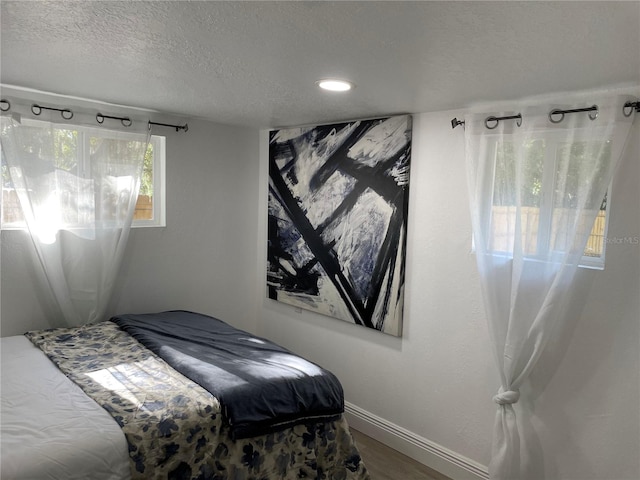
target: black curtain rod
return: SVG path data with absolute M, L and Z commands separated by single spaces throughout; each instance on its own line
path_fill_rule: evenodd
M 522 123 L 522 116 L 519 112 L 517 115 L 507 116 L 500 117 L 490 116 L 486 118 L 484 123 L 486 128 L 491 130 L 496 128 L 501 120 L 507 120 L 516 119 L 516 124 L 519 128 Z M 495 124 L 492 123 L 495 122 Z
M 598 115 L 598 108 L 597 104 L 587 108 L 565 110 L 557 109 L 552 110 L 548 115 L 549 121 L 554 124 L 561 123 L 566 113 L 574 113 L 589 112 L 589 118 L 594 121 Z M 558 115 L 561 115 L 557 119 L 553 117 Z M 595 114 L 590 113 L 595 111 Z
M 34 115 L 39 116 L 42 112 L 42 110 L 47 110 L 60 112 L 61 117 L 65 120 L 69 120 L 73 118 L 74 114 L 72 110 L 67 108 L 61 109 L 59 108 L 43 106 L 38 104 L 32 104 L 31 110 Z M 133 121 L 127 117 L 120 117 L 105 115 L 101 113 L 96 113 L 96 123 L 103 124 L 105 119 L 119 120 L 123 126 L 128 127 L 132 125 Z M 176 125 L 149 121 L 148 124 L 150 129 L 152 125 L 175 128 L 177 132 L 181 130 L 188 131 L 188 124 L 180 125 Z M 0 111 L 5 112 L 11 109 L 11 103 L 6 99 L 0 99 Z
M 98 113 L 96 116 L 96 121 L 101 124 L 102 124 L 105 118 L 111 119 L 120 120 L 122 124 L 126 127 L 130 126 L 133 122 L 127 117 L 120 117 L 108 116 Z M 152 125 L 168 127 L 175 128 L 176 132 L 183 130 L 186 132 L 188 131 L 188 124 L 182 125 L 178 125 L 162 123 L 149 121 L 148 124 L 150 129 Z
M 635 101 L 637 102 L 626 102 L 624 106 L 623 107 L 623 113 L 626 117 L 630 116 L 634 109 L 635 109 L 636 112 L 640 113 L 640 101 Z M 627 108 L 628 110 L 629 108 L 628 113 L 627 112 Z
M 186 123 L 182 126 L 178 125 L 174 125 L 170 124 L 160 123 L 149 121 L 149 125 L 154 125 L 175 128 L 177 133 L 180 130 L 184 130 L 186 133 L 188 130 L 188 123 Z
M 126 127 L 130 127 L 133 123 L 131 119 L 127 117 L 120 117 L 104 115 L 100 113 L 96 113 L 96 122 L 100 124 L 103 124 L 104 120 L 107 119 L 120 120 L 121 124 Z
M 597 104 L 586 108 L 565 110 L 555 109 L 549 113 L 549 120 L 553 123 L 560 123 L 564 118 L 565 114 L 570 113 L 589 112 L 589 118 L 595 120 L 598 115 L 598 109 Z M 510 119 L 518 119 L 517 125 L 520 126 L 522 121 L 522 117 L 519 113 L 518 115 L 499 117 L 490 116 L 485 119 L 485 126 L 489 129 L 495 129 L 500 121 Z M 630 116 L 633 111 L 640 112 L 640 101 L 636 101 L 634 102 L 626 102 L 623 107 L 623 113 L 626 117 Z M 465 121 L 456 119 L 455 116 L 451 121 L 452 128 L 455 128 L 459 125 L 464 125 Z M 494 126 L 489 126 L 489 122 L 496 122 Z M 560 118 L 556 119 L 556 118 L 554 118 L 560 114 Z M 595 114 L 590 113 L 595 111 Z
M 66 120 L 73 118 L 73 112 L 69 109 L 62 109 L 51 107 L 41 106 L 37 104 L 32 104 L 31 109 L 32 113 L 37 116 L 41 114 L 43 110 L 47 110 L 56 111 L 60 112 L 61 117 Z

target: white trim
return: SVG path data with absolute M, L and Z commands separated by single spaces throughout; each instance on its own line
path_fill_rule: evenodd
M 419 462 L 455 480 L 487 480 L 489 476 L 486 466 L 480 464 L 414 433 L 404 428 L 394 424 L 351 403 L 345 401 L 345 416 L 350 426 L 359 431 L 377 440 Z

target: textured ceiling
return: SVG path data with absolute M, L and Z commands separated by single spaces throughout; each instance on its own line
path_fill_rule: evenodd
M 640 84 L 640 2 L 401 2 L 136 2 L 56 1 L 34 2 L 1 0 L 0 81 L 12 85 L 240 125 L 267 127 L 316 123 L 399 113 L 410 113 L 452 109 L 484 101 L 517 99 L 526 96 L 626 84 Z M 352 80 L 357 87 L 349 94 L 328 94 L 318 91 L 314 81 L 332 75 Z

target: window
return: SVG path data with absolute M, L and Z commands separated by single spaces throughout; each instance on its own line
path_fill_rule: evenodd
M 53 154 L 56 169 L 63 173 L 68 172 L 75 191 L 83 188 L 85 173 L 92 169 L 91 158 L 109 136 L 108 130 L 74 126 L 66 128 L 54 128 L 52 132 L 53 138 Z M 142 178 L 132 227 L 157 226 L 165 226 L 164 178 L 165 174 L 165 137 L 155 135 L 151 137 L 144 161 Z M 2 210 L 1 221 L 2 229 L 21 229 L 26 227 L 23 213 L 3 155 L 2 162 Z M 62 220 L 68 225 L 80 225 L 93 219 L 84 218 L 81 205 L 75 205 L 67 211 L 73 213 L 70 217 L 67 213 Z M 24 120 L 22 122 L 38 128 L 41 123 L 35 120 Z M 122 141 L 122 148 L 126 148 L 126 141 Z M 115 148 L 112 141 L 109 148 Z M 122 132 L 117 133 L 122 137 Z M 60 177 L 65 178 L 65 174 Z
M 530 258 L 541 257 L 556 252 L 563 252 L 568 246 L 567 210 L 574 208 L 579 191 L 591 177 L 605 174 L 592 169 L 600 155 L 611 156 L 611 142 L 607 140 L 578 140 L 568 144 L 545 133 L 545 139 L 532 139 L 519 146 L 513 143 L 494 141 L 495 167 L 493 177 L 493 195 L 491 213 L 491 236 L 489 240 L 489 249 L 495 252 L 510 252 L 515 240 L 516 204 L 519 198 L 522 209 L 521 224 L 522 238 L 518 239 L 522 245 L 523 252 Z M 578 225 L 577 229 L 590 229 L 590 235 L 585 248 L 581 266 L 603 268 L 607 222 L 607 204 L 610 197 L 608 192 L 602 199 L 588 199 L 587 209 L 598 210 L 594 225 Z M 520 172 L 516 172 L 515 157 L 523 158 Z M 516 184 L 520 185 L 520 192 L 512 187 Z M 521 175 L 520 181 L 516 182 L 515 175 Z
M 165 137 L 161 136 L 152 135 L 150 141 L 149 147 L 145 155 L 142 178 L 136 208 L 134 215 L 133 227 L 156 226 L 166 226 L 165 210 Z

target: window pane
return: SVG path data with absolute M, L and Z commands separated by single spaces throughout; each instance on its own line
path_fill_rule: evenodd
M 154 160 L 154 153 L 153 144 L 151 141 L 145 154 L 140 189 L 136 205 L 134 216 L 134 220 L 153 220 L 153 186 L 154 174 L 153 170 Z
M 606 225 L 606 194 L 603 203 L 603 208 L 599 211 L 595 221 L 590 235 L 585 248 L 584 255 L 591 257 L 600 257 L 604 254 L 604 249 Z
M 119 139 L 109 137 L 108 130 L 97 134 L 94 129 L 42 129 L 39 122 L 33 121 L 34 125 L 29 148 L 24 153 L 33 159 L 27 168 L 38 169 L 47 163 L 43 159 L 53 159 L 54 169 L 49 165 L 48 170 L 38 177 L 53 183 L 50 192 L 54 192 L 48 204 L 57 206 L 52 214 L 58 222 L 68 225 L 86 225 L 94 222 L 94 218 L 86 215 L 88 205 L 97 202 L 102 211 L 107 211 L 106 218 L 115 218 L 122 214 L 127 190 L 131 192 L 131 185 L 125 188 L 126 178 L 138 173 L 132 171 L 132 165 L 138 165 L 140 142 L 128 140 L 125 136 L 114 133 Z M 137 199 L 133 226 L 159 226 L 164 218 L 161 199 L 162 191 L 162 169 L 164 141 L 162 137 L 153 136 L 145 154 L 139 193 Z M 3 228 L 26 228 L 25 221 L 17 194 L 12 183 L 8 165 L 2 155 L 2 201 L 1 224 Z M 108 174 L 108 181 L 96 184 L 92 179 L 98 171 Z M 112 162 L 109 158 L 118 158 L 118 162 Z M 154 188 L 155 181 L 161 182 Z
M 82 206 L 73 201 L 76 192 L 87 187 L 84 181 L 78 178 L 79 166 L 79 153 L 78 149 L 79 139 L 79 134 L 77 130 L 64 129 L 45 129 L 35 126 L 31 128 L 24 126 L 26 134 L 23 136 L 30 139 L 29 145 L 22 145 L 23 155 L 30 160 L 23 168 L 30 169 L 29 175 L 34 175 L 51 185 L 48 201 L 38 203 L 50 205 L 51 209 L 49 214 L 64 224 L 74 224 L 78 222 Z M 25 221 L 18 197 L 10 176 L 9 168 L 3 154 L 2 161 L 2 199 L 3 203 L 2 212 L 2 224 L 10 224 L 23 225 Z M 51 171 L 51 158 L 56 169 Z
M 90 141 L 90 160 L 91 168 L 95 178 L 100 180 L 96 182 L 97 194 L 96 200 L 101 212 L 100 219 L 105 220 L 123 220 L 129 211 L 129 207 L 132 201 L 137 199 L 136 192 L 138 177 L 140 173 L 140 164 L 139 160 L 147 146 L 146 142 L 116 138 L 92 137 Z
M 577 199 L 583 197 L 580 192 L 590 186 L 594 179 L 605 174 L 603 170 L 609 162 L 600 160 L 611 156 L 611 142 L 607 141 L 590 142 L 584 141 L 559 146 L 557 150 L 558 158 L 556 164 L 552 227 L 550 242 L 550 248 L 559 251 L 566 251 L 572 247 L 568 235 L 573 229 L 567 220 L 573 216 L 571 211 L 582 207 L 577 204 Z M 606 223 L 606 193 L 604 198 L 595 197 L 586 199 L 584 217 L 579 219 L 575 229 L 577 234 L 581 239 L 586 231 L 591 231 L 590 236 L 584 251 L 584 256 L 600 257 L 603 252 L 605 227 Z M 592 224 L 590 220 L 597 209 L 596 221 Z
M 57 168 L 62 169 L 68 172 L 75 172 L 78 167 L 78 131 L 74 130 L 60 129 L 53 129 L 54 141 L 54 162 Z
M 530 140 L 520 146 L 513 143 L 500 143 L 496 144 L 494 183 L 491 228 L 490 249 L 497 252 L 513 252 L 517 232 L 519 232 L 522 251 L 527 255 L 543 254 L 550 250 L 565 251 L 572 246 L 568 244 L 568 234 L 573 228 L 568 223 L 571 210 L 577 207 L 576 203 L 580 190 L 591 185 L 593 179 L 606 173 L 593 168 L 608 163 L 599 161 L 603 155 L 611 156 L 611 143 L 606 141 L 586 141 L 560 145 L 552 140 Z M 603 254 L 605 241 L 607 195 L 603 199 L 587 198 L 587 214 L 577 225 L 579 231 L 589 230 L 591 234 L 584 251 L 585 256 L 600 258 Z M 521 205 L 521 225 L 516 225 L 517 204 Z M 596 222 L 592 224 L 586 217 L 592 217 L 598 209 Z M 517 169 L 516 162 L 520 156 L 523 163 Z
M 8 166 L 6 164 L 4 154 L 2 154 L 2 217 L 2 224 L 21 222 L 24 222 L 24 217 L 20 206 L 18 197 L 10 178 Z
M 94 192 L 92 182 L 87 179 L 83 178 L 81 155 L 79 148 L 81 136 L 77 130 L 61 129 L 51 129 L 53 137 L 53 162 L 56 168 L 51 177 L 52 186 L 48 190 L 51 195 L 49 204 L 52 208 L 51 215 L 57 215 L 61 225 L 81 225 L 93 222 L 94 218 L 93 210 L 94 200 Z
M 501 143 L 496 146 L 496 165 L 494 177 L 493 207 L 492 216 L 492 235 L 490 247 L 493 251 L 513 252 L 516 230 L 516 214 L 518 202 L 522 205 L 520 233 L 523 251 L 528 254 L 533 254 L 537 253 L 538 234 L 540 219 L 540 212 L 545 146 L 543 140 L 533 140 L 522 145 L 522 156 L 524 160 L 518 173 L 516 166 L 516 146 L 512 143 Z M 520 178 L 515 177 L 520 174 Z

